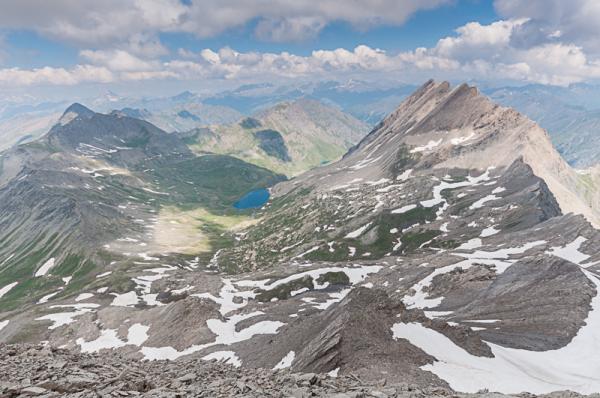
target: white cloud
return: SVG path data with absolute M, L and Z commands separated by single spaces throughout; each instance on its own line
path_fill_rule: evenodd
M 253 20 L 258 20 L 255 33 L 260 38 L 272 41 L 295 41 L 313 37 L 319 33 L 323 27 L 332 22 L 337 21 L 348 22 L 360 30 L 381 25 L 401 25 L 412 15 L 419 10 L 432 9 L 452 2 L 452 0 L 350 0 L 342 2 L 338 0 L 247 0 L 243 1 L 231 0 L 194 0 L 183 16 L 179 29 L 204 37 L 214 36 L 226 30 L 242 26 Z
M 175 59 L 165 62 L 145 60 L 122 50 L 84 50 L 79 54 L 87 63 L 70 69 L 58 68 L 48 68 L 28 70 L 16 69 L 0 69 L 0 84 L 7 86 L 23 86 L 35 84 L 45 84 L 68 85 L 87 82 L 107 82 L 171 78 L 185 80 L 215 79 L 236 80 L 256 80 L 334 76 L 343 73 L 386 72 L 396 70 L 407 62 L 400 56 L 390 56 L 386 52 L 366 46 L 358 46 L 352 51 L 344 49 L 328 50 L 318 50 L 307 56 L 301 56 L 285 52 L 279 53 L 239 52 L 227 47 L 214 51 L 207 48 L 196 54 L 185 51 L 183 59 Z
M 7 51 L 6 50 L 6 43 L 5 38 L 1 33 L 0 35 L 0 65 L 2 65 L 7 57 L 8 55 Z
M 574 45 L 557 44 L 545 44 L 518 52 L 519 59 L 530 67 L 532 72 L 530 80 L 544 84 L 565 85 L 572 83 L 600 77 L 600 66 L 598 63 L 590 62 L 581 48 Z
M 437 56 L 459 60 L 466 60 L 480 58 L 490 59 L 498 55 L 499 50 L 505 51 L 509 47 L 511 35 L 514 29 L 525 22 L 525 20 L 515 20 L 513 21 L 498 21 L 488 25 L 482 25 L 477 22 L 471 22 L 457 29 L 458 36 L 444 38 L 439 41 L 434 51 Z
M 600 34 L 600 1 L 594 0 L 495 0 L 494 4 L 497 11 L 504 18 L 511 19 L 525 18 L 529 21 L 514 32 L 512 40 L 514 45 L 527 48 L 538 45 L 560 42 L 580 46 L 587 52 L 591 54 L 600 54 L 600 42 L 597 38 Z
M 173 79 L 177 79 L 182 77 L 174 71 L 166 70 L 157 70 L 153 71 L 136 71 L 122 72 L 120 75 L 120 81 L 133 81 L 152 80 Z
M 3 2 L 0 17 L 0 28 L 9 29 L 27 29 L 36 31 L 46 36 L 56 39 L 84 45 L 113 46 L 117 43 L 126 42 L 133 36 L 137 34 L 145 34 L 171 30 L 178 25 L 187 8 L 177 0 L 104 0 L 100 1 L 82 0 L 57 0 L 49 1 L 27 0 L 21 0 L 12 2 Z
M 254 20 L 258 20 L 255 33 L 259 38 L 275 41 L 292 41 L 315 37 L 329 22 L 344 21 L 362 29 L 384 24 L 393 25 L 403 24 L 416 11 L 438 7 L 453 0 L 349 0 L 342 3 L 337 0 L 243 0 L 192 0 L 185 3 L 179 0 L 56 0 L 50 1 L 20 0 L 3 3 L 0 15 L 0 29 L 27 29 L 34 30 L 53 38 L 83 45 L 120 47 L 119 43 L 126 43 L 137 34 L 155 36 L 160 32 L 186 32 L 202 37 L 214 36 L 230 29 L 244 26 Z
M 443 71 L 456 70 L 460 68 L 460 62 L 451 58 L 442 57 L 437 55 L 426 48 L 420 47 L 411 52 L 407 52 L 399 54 L 398 58 L 408 64 L 419 70 L 430 71 L 438 70 Z
M 190 50 L 183 48 L 178 48 L 177 53 L 180 57 L 186 59 L 190 59 L 197 58 L 198 56 L 198 54 Z
M 52 85 L 73 85 L 90 82 L 99 83 L 108 83 L 114 81 L 114 76 L 111 71 L 103 67 L 99 67 L 88 65 L 78 65 L 70 69 L 46 67 L 28 70 L 17 68 L 0 69 L 0 85 L 11 86 L 25 86 L 51 84 Z
M 157 37 L 151 35 L 139 33 L 131 36 L 123 48 L 138 56 L 146 58 L 153 58 L 169 54 L 169 50 L 163 45 Z
M 158 63 L 154 61 L 146 61 L 123 50 L 97 50 L 95 51 L 89 50 L 80 51 L 80 55 L 91 63 L 95 65 L 103 66 L 113 71 L 120 72 L 126 71 L 131 72 L 135 71 L 144 72 L 155 70 L 160 67 Z
M 158 55 L 148 58 L 123 49 L 83 50 L 80 54 L 83 63 L 70 69 L 48 68 L 30 70 L 12 69 L 0 69 L 0 84 L 5 86 L 14 85 L 51 84 L 71 85 L 83 82 L 111 82 L 145 80 L 174 79 L 194 81 L 223 80 L 250 82 L 296 79 L 310 79 L 375 76 L 379 80 L 396 77 L 406 81 L 416 81 L 432 77 L 441 79 L 533 82 L 547 84 L 564 85 L 591 79 L 600 79 L 600 60 L 589 56 L 581 46 L 553 41 L 524 47 L 513 44 L 513 37 L 529 20 L 520 19 L 494 22 L 488 25 L 472 22 L 458 28 L 453 36 L 442 38 L 432 48 L 422 48 L 394 54 L 364 45 L 352 49 L 316 50 L 305 56 L 288 53 L 239 52 L 227 46 L 218 50 L 205 49 L 197 53 L 180 48 L 176 58 L 165 61 L 159 60 Z
M 258 38 L 265 41 L 282 42 L 300 41 L 315 38 L 326 25 L 326 19 L 319 17 L 294 17 L 296 18 L 264 19 L 258 22 L 255 32 Z
M 358 69 L 369 70 L 383 70 L 392 66 L 392 61 L 388 55 L 383 51 L 378 49 L 373 49 L 364 45 L 360 45 L 352 51 L 345 50 L 340 48 L 332 51 L 321 50 L 312 52 L 312 57 L 317 64 L 324 69 L 335 70 L 354 70 Z
M 495 22 L 488 25 L 482 25 L 476 22 L 469 23 L 457 29 L 457 35 L 440 39 L 434 48 L 426 49 L 418 49 L 402 57 L 406 60 L 412 61 L 415 66 L 422 69 L 428 68 L 440 70 L 445 69 L 454 71 L 449 77 L 461 79 L 504 80 L 559 85 L 565 85 L 586 80 L 600 78 L 600 66 L 598 62 L 590 59 L 583 49 L 577 45 L 558 42 L 544 42 L 529 46 L 514 45 L 514 35 L 520 33 L 529 20 L 522 18 Z

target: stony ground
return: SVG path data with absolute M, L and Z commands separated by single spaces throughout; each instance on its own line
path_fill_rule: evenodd
M 125 397 L 129 396 L 170 397 L 190 396 L 199 397 L 333 397 L 339 398 L 359 397 L 508 397 L 503 395 L 485 392 L 473 395 L 464 395 L 440 388 L 424 388 L 390 381 L 383 379 L 375 384 L 367 384 L 355 376 L 332 377 L 318 374 L 297 374 L 286 371 L 273 371 L 262 369 L 241 369 L 220 363 L 195 360 L 165 361 L 131 361 L 114 352 L 90 355 L 39 345 L 0 345 L 0 397 L 34 396 L 45 397 L 63 396 L 78 397 Z M 545 396 L 554 398 L 567 397 L 580 397 L 579 394 L 560 392 Z M 528 393 L 518 397 L 536 397 Z

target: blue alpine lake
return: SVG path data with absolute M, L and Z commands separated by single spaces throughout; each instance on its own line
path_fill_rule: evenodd
M 260 189 L 252 191 L 243 196 L 241 199 L 234 203 L 234 208 L 241 209 L 258 208 L 262 206 L 268 202 L 270 195 L 269 190 L 262 188 L 264 189 Z

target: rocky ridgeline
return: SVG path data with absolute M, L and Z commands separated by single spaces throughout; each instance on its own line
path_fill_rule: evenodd
M 198 360 L 160 361 L 137 361 L 126 358 L 115 352 L 89 355 L 43 345 L 0 345 L 0 397 L 34 396 L 43 397 L 65 396 L 82 397 L 125 397 L 129 396 L 170 397 L 188 396 L 201 397 L 338 397 L 508 397 L 501 394 L 482 392 L 478 394 L 458 394 L 446 389 L 421 387 L 383 380 L 373 384 L 366 383 L 352 374 L 340 377 L 309 373 L 302 374 L 262 369 L 241 369 L 215 361 L 209 362 Z M 581 395 L 568 392 L 557 392 L 543 397 L 580 397 Z M 536 397 L 530 394 L 521 394 L 517 397 Z

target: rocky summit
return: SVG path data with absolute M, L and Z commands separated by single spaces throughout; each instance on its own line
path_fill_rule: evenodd
M 600 391 L 600 358 L 595 351 L 600 341 L 600 249 L 598 184 L 593 175 L 576 173 L 557 153 L 544 130 L 516 111 L 495 104 L 473 87 L 428 81 L 336 162 L 320 166 L 289 180 L 266 169 L 232 156 L 190 152 L 184 138 L 123 114 L 102 115 L 74 105 L 44 139 L 4 152 L 0 180 L 1 239 L 0 246 L 0 335 L 2 394 L 74 394 L 135 395 L 392 397 L 548 394 L 557 398 Z M 237 210 L 232 205 L 247 192 L 269 187 L 269 202 L 251 209 Z M 265 148 L 285 158 L 277 135 L 263 135 Z M 250 119 L 242 129 L 257 129 Z
M 383 378 L 375 382 L 366 382 L 353 374 L 338 377 L 311 373 L 292 373 L 287 370 L 241 369 L 216 361 L 202 361 L 194 358 L 178 361 L 132 361 L 114 352 L 107 351 L 101 354 L 82 354 L 41 345 L 0 345 L 0 394 L 4 397 L 28 396 L 43 397 L 71 396 L 76 397 L 133 397 L 137 396 L 154 397 L 180 397 L 184 396 L 205 397 L 314 397 L 347 398 L 370 397 L 377 398 L 398 397 L 423 398 L 427 397 L 494 398 L 508 397 L 501 394 L 482 392 L 474 394 L 457 394 L 445 388 L 412 385 Z M 576 398 L 582 395 L 566 392 L 558 392 L 540 397 L 557 398 Z M 512 397 L 534 398 L 532 394 L 520 394 Z

